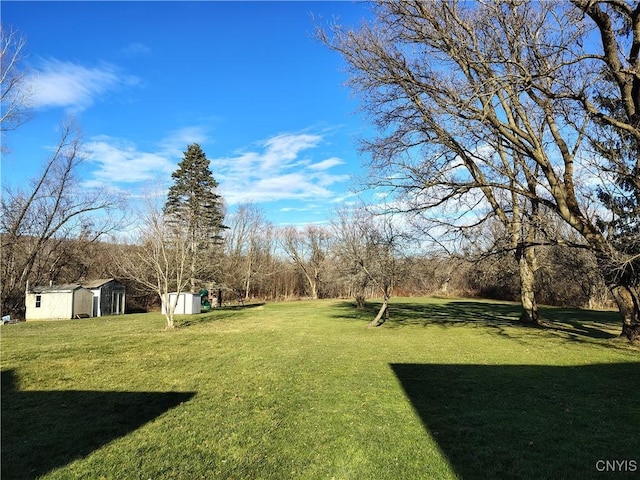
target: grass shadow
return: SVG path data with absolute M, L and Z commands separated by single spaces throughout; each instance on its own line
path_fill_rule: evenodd
M 433 436 L 461 479 L 512 479 L 615 478 L 636 477 L 640 471 L 640 396 L 640 362 L 579 366 L 495 365 L 391 364 L 392 369 L 428 432 Z M 616 472 L 599 471 L 607 466 L 600 461 L 619 461 Z
M 583 310 L 575 309 L 565 309 L 549 307 L 541 307 L 540 311 L 543 318 L 543 323 L 545 327 L 560 332 L 566 333 L 569 338 L 578 340 L 582 337 L 605 339 L 610 339 L 619 337 L 620 335 L 612 332 L 621 331 L 621 321 L 619 313 L 614 311 Z
M 1 373 L 2 389 L 1 479 L 32 480 L 87 455 L 116 438 L 122 437 L 193 397 L 196 392 L 127 392 L 105 391 L 21 391 L 17 389 L 15 370 L 6 370 Z
M 620 336 L 615 332 L 621 328 L 618 313 L 611 311 L 597 311 L 548 307 L 540 306 L 539 310 L 544 322 L 539 326 L 526 326 L 518 322 L 521 310 L 520 304 L 459 300 L 428 302 L 414 302 L 402 299 L 389 304 L 389 321 L 385 323 L 385 328 L 398 328 L 410 325 L 426 326 L 433 325 L 447 326 L 466 325 L 482 325 L 493 329 L 498 334 L 510 336 L 505 327 L 527 328 L 525 329 L 537 328 L 557 333 L 569 340 L 576 341 L 614 339 Z M 370 302 L 362 309 L 356 309 L 353 302 L 344 301 L 337 305 L 341 309 L 340 318 L 369 321 L 374 318 L 379 308 L 379 303 Z
M 186 315 L 181 318 L 177 317 L 175 323 L 177 328 L 183 328 L 199 324 L 226 319 L 233 317 L 235 312 L 246 310 L 263 306 L 267 303 L 262 302 L 260 303 L 248 303 L 244 305 L 230 305 L 219 307 L 215 307 L 208 311 L 193 315 Z
M 396 301 L 392 299 L 389 305 L 389 321 L 384 325 L 393 328 L 409 325 L 419 325 L 424 326 L 436 324 L 447 325 L 451 324 L 482 323 L 490 326 L 505 325 L 516 325 L 520 313 L 519 306 L 508 304 L 488 303 L 468 301 L 422 302 L 414 302 L 403 299 Z M 354 302 L 344 301 L 337 305 L 341 310 L 340 318 L 348 318 L 358 320 L 369 320 L 379 311 L 380 303 L 375 301 L 366 303 L 364 308 L 356 309 Z
M 374 318 L 380 308 L 380 303 L 367 302 L 363 308 L 356 308 L 356 303 L 353 301 L 344 300 L 346 301 L 341 301 L 336 304 L 337 309 L 340 313 L 333 317 L 336 318 L 345 320 L 364 321 L 369 321 Z

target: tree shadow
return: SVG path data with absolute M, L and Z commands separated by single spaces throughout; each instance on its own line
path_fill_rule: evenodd
M 640 362 L 581 366 L 495 365 L 391 364 L 392 369 L 428 432 L 432 435 L 458 475 L 466 480 L 483 479 L 526 479 L 599 478 L 637 476 L 640 471 Z
M 19 391 L 14 370 L 3 370 L 1 374 L 2 390 L 1 475 L 2 479 L 31 480 L 85 456 L 116 438 L 124 436 L 156 418 L 173 408 L 191 399 L 196 392 L 120 392 L 98 391 Z
M 393 298 L 389 304 L 389 321 L 384 325 L 394 328 L 410 325 L 417 325 L 424 326 L 436 324 L 446 325 L 471 323 L 476 324 L 480 323 L 491 326 L 500 325 L 517 325 L 520 310 L 518 305 L 464 301 L 447 301 L 443 303 L 421 302 L 413 302 L 403 299 L 394 302 Z M 341 318 L 350 318 L 358 320 L 370 319 L 371 314 L 375 315 L 380 307 L 379 302 L 367 302 L 364 308 L 356 309 L 354 302 L 345 301 L 339 303 L 338 307 L 342 309 Z
M 345 320 L 364 321 L 371 321 L 379 311 L 380 307 L 380 303 L 371 302 L 367 302 L 363 308 L 357 308 L 355 302 L 353 301 L 344 300 L 337 303 L 336 306 L 339 313 L 333 317 Z
M 385 323 L 385 328 L 399 328 L 410 325 L 426 326 L 439 325 L 444 327 L 460 325 L 482 325 L 493 329 L 497 334 L 512 336 L 504 327 L 511 327 L 531 329 L 535 328 L 555 332 L 570 340 L 577 341 L 611 339 L 618 338 L 619 334 L 613 333 L 620 328 L 620 321 L 617 312 L 609 311 L 594 311 L 540 306 L 539 310 L 543 320 L 540 326 L 526 326 L 519 322 L 521 308 L 519 304 L 471 301 L 418 302 L 411 302 L 403 299 L 389 304 L 389 321 Z M 337 304 L 341 310 L 340 317 L 356 320 L 371 320 L 380 306 L 373 302 L 367 304 L 364 309 L 356 309 L 354 303 L 346 301 Z
M 618 312 L 612 311 L 583 310 L 575 309 L 565 309 L 549 307 L 541 308 L 544 326 L 552 330 L 565 333 L 571 339 L 578 340 L 582 337 L 605 339 L 617 338 L 620 335 L 611 332 L 615 331 L 621 331 L 621 320 Z
M 230 318 L 234 316 L 235 312 L 259 307 L 264 306 L 265 302 L 259 303 L 248 303 L 244 305 L 229 305 L 220 307 L 216 307 L 206 312 L 193 315 L 187 315 L 176 317 L 175 325 L 179 328 L 183 328 L 195 325 L 197 324 L 208 323 L 212 321 L 217 321 Z

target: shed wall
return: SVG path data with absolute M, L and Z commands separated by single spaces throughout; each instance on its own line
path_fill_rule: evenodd
M 91 317 L 93 309 L 93 294 L 91 291 L 84 289 L 79 289 L 74 292 L 75 294 L 74 296 L 72 316 L 68 318 L 74 318 L 79 315 L 82 316 L 87 316 Z
M 26 320 L 41 319 L 68 319 L 72 318 L 73 310 L 73 292 L 66 291 L 64 292 L 48 292 L 40 294 L 36 293 L 28 293 L 26 296 Z M 35 307 L 37 295 L 40 295 L 41 299 L 40 307 Z
M 181 292 L 176 305 L 174 314 L 189 314 L 200 313 L 201 307 L 201 300 L 199 294 L 188 292 Z M 169 301 L 171 302 L 175 301 L 176 293 L 169 293 Z M 162 314 L 166 313 L 167 308 L 163 301 L 162 308 Z

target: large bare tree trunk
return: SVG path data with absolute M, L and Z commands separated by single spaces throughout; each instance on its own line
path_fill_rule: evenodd
M 524 244 L 518 244 L 516 250 L 516 259 L 518 263 L 521 294 L 521 305 L 523 310 L 519 319 L 521 323 L 528 325 L 538 325 L 540 320 L 536 301 L 535 286 L 535 275 L 537 268 L 536 251 L 533 245 L 536 241 L 537 231 L 537 226 L 539 223 L 539 201 L 531 199 L 530 202 L 530 210 L 525 219 L 527 232 Z M 536 187 L 531 178 L 528 182 L 528 188 L 534 196 Z M 518 201 L 515 195 L 513 199 L 514 209 L 514 214 L 519 215 L 519 209 L 516 209 Z M 520 229 L 520 218 L 514 223 L 515 227 Z
M 640 306 L 638 302 L 638 294 L 633 288 L 621 286 L 616 286 L 611 288 L 611 292 L 617 304 L 623 323 L 621 337 L 625 337 L 630 341 L 636 341 L 640 340 Z
M 520 317 L 520 322 L 527 324 L 531 324 L 535 325 L 539 324 L 539 314 L 537 304 L 535 298 L 535 280 L 536 260 L 534 247 L 530 246 L 518 247 L 516 255 L 518 263 L 521 294 L 521 304 L 523 310 Z

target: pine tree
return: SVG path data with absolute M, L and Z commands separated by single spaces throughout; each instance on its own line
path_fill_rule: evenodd
M 221 243 L 223 230 L 227 228 L 223 223 L 224 219 L 224 206 L 221 196 L 216 193 L 218 185 L 209 167 L 210 163 L 200 146 L 194 143 L 188 146 L 182 161 L 178 165 L 178 169 L 171 174 L 174 181 L 168 192 L 167 199 L 164 208 L 164 212 L 169 222 L 180 228 L 186 229 L 191 240 L 192 265 L 191 272 L 191 288 L 194 292 L 197 286 L 196 269 L 199 258 L 209 258 L 213 248 Z
M 625 129 L 610 125 L 596 118 L 594 122 L 597 128 L 590 142 L 596 152 L 604 161 L 603 171 L 606 182 L 595 191 L 607 214 L 597 219 L 597 225 L 607 236 L 616 250 L 616 257 L 612 260 L 607 258 L 602 268 L 606 282 L 615 281 L 626 289 L 629 297 L 636 308 L 635 319 L 629 326 L 625 323 L 623 333 L 630 339 L 640 339 L 640 319 L 636 310 L 640 304 L 640 138 Z M 596 104 L 611 118 L 618 120 L 623 124 L 627 115 L 622 102 L 614 96 L 602 93 L 596 97 Z M 640 112 L 631 117 L 630 123 L 640 127 Z
M 605 170 L 612 180 L 605 190 L 604 186 L 597 189 L 598 198 L 608 213 L 606 218 L 598 217 L 598 226 L 607 234 L 621 256 L 621 260 L 610 269 L 609 274 L 619 277 L 636 298 L 636 302 L 640 302 L 640 226 L 640 159 L 640 141 L 620 130 L 616 130 L 608 137 L 603 136 L 599 139 L 593 140 L 592 144 L 608 163 Z

